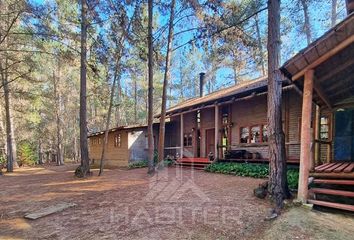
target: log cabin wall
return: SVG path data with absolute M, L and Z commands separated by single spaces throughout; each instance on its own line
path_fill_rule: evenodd
M 108 143 L 106 155 L 106 159 L 104 163 L 105 167 L 124 167 L 128 166 L 129 159 L 128 140 L 128 133 L 125 129 L 124 131 L 118 131 L 109 133 L 108 139 Z M 89 144 L 89 155 L 92 165 L 96 167 L 99 166 L 102 152 L 103 143 L 103 139 L 104 135 L 102 133 L 101 135 L 90 137 Z
M 233 103 L 231 108 L 232 110 L 232 122 L 233 124 L 231 134 L 231 149 L 243 149 L 252 152 L 259 152 L 262 158 L 268 158 L 268 145 L 266 142 L 254 143 L 241 143 L 241 128 L 250 128 L 254 126 L 263 127 L 261 126 L 267 124 L 267 95 L 262 95 L 246 100 Z M 302 98 L 298 93 L 292 90 L 283 92 L 283 128 L 286 140 L 287 158 L 293 160 L 299 160 L 300 154 L 300 133 Z
M 249 128 L 253 126 L 265 124 L 267 123 L 267 95 L 262 96 L 258 96 L 251 99 L 237 102 L 233 103 L 231 108 L 232 114 L 232 122 L 233 124 L 231 134 L 231 149 L 244 149 L 251 152 L 256 152 L 260 153 L 262 158 L 268 158 L 268 147 L 266 143 L 241 143 L 240 132 L 241 134 L 241 128 Z

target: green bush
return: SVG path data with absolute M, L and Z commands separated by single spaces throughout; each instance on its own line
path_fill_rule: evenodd
M 38 161 L 38 157 L 36 153 L 36 149 L 33 147 L 32 147 L 30 143 L 26 142 L 21 142 L 23 143 L 20 143 L 18 151 L 18 161 L 20 165 L 35 165 Z
M 148 161 L 146 160 L 141 161 L 132 163 L 129 164 L 128 168 L 130 169 L 141 168 L 148 167 Z M 167 159 L 165 160 L 164 161 L 164 166 L 171 166 L 173 164 L 173 160 Z M 154 162 L 155 167 L 156 166 L 156 162 Z
M 147 167 L 148 165 L 148 161 L 146 160 L 142 160 L 144 161 L 133 162 L 135 163 L 130 163 L 128 167 L 129 169 L 142 168 Z
M 235 175 L 240 176 L 244 176 L 256 178 L 265 178 L 268 176 L 269 172 L 268 166 L 263 164 L 259 164 L 239 163 L 213 163 L 206 167 L 204 171 L 219 173 Z
M 297 189 L 298 187 L 299 174 L 299 170 L 297 169 L 288 169 L 287 174 L 288 185 L 290 189 Z
M 217 173 L 228 174 L 247 177 L 260 178 L 267 178 L 269 174 L 269 168 L 268 164 L 241 163 L 213 163 L 206 167 L 205 171 Z M 290 189 L 297 189 L 298 184 L 299 172 L 297 168 L 289 168 L 287 172 L 288 185 Z

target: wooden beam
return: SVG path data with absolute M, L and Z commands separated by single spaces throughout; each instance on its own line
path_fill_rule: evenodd
M 214 120 L 215 126 L 215 151 L 214 156 L 217 160 L 219 158 L 218 153 L 219 134 L 219 106 L 217 105 L 215 105 L 215 122 Z
M 308 183 L 309 173 L 311 161 L 311 127 L 312 105 L 313 88 L 314 76 L 314 70 L 310 69 L 305 73 L 303 97 L 302 109 L 301 128 L 301 135 L 300 158 L 300 166 L 298 190 L 298 199 L 304 203 L 308 202 L 307 201 L 308 193 Z
M 183 158 L 184 148 L 184 121 L 183 112 L 180 116 L 180 148 L 181 146 L 180 153 L 181 154 L 180 158 Z
M 330 58 L 349 45 L 354 42 L 354 35 L 352 35 L 343 41 L 335 47 L 320 57 L 315 61 L 304 68 L 299 72 L 293 76 L 292 75 L 292 80 L 294 81 L 299 80 L 303 75 L 304 77 L 305 73 L 312 69 L 316 68 L 319 65 Z
M 313 87 L 315 90 L 317 94 L 327 106 L 330 109 L 328 110 L 332 110 L 332 105 L 329 100 L 327 96 L 324 92 L 322 88 L 319 84 L 314 81 Z
M 314 131 L 315 146 L 314 155 L 314 160 L 315 162 L 314 167 L 318 166 L 320 163 L 320 144 L 315 141 L 320 139 L 320 119 L 321 121 L 320 114 L 321 116 L 320 108 L 317 104 L 316 106 L 315 118 Z

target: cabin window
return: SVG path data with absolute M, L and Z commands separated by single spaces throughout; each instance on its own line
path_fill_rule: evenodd
M 320 140 L 329 140 L 329 118 L 327 116 L 323 116 L 322 118 L 321 116 L 320 123 Z
M 185 133 L 184 136 L 184 147 L 188 147 L 192 146 L 192 134 L 190 133 Z
M 242 143 L 248 143 L 249 141 L 249 128 L 247 127 L 242 127 L 240 130 L 240 136 L 241 134 L 240 141 Z
M 261 126 L 252 126 L 251 129 L 251 137 L 250 142 L 253 143 L 257 143 L 261 142 Z
M 267 125 L 258 124 L 260 125 L 255 125 L 248 127 L 242 127 L 240 130 L 240 143 L 259 143 L 268 142 L 268 134 Z
M 121 134 L 116 134 L 114 140 L 114 147 L 121 147 Z
M 101 143 L 101 138 L 98 138 L 97 140 L 97 144 L 100 145 Z

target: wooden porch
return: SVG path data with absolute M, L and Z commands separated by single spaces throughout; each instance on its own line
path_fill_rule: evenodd
M 354 96 L 353 91 L 354 81 L 353 74 L 354 64 L 353 60 L 354 48 L 354 15 L 352 14 L 296 55 L 282 66 L 281 70 L 303 93 L 301 120 L 300 172 L 298 194 L 298 199 L 304 203 L 308 202 L 318 206 L 354 211 L 354 146 L 353 142 L 354 138 Z M 324 161 L 320 155 L 328 156 Z

